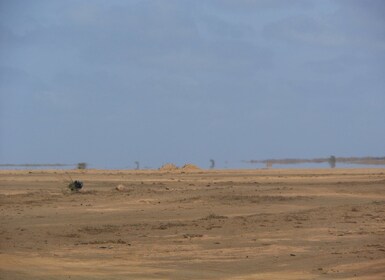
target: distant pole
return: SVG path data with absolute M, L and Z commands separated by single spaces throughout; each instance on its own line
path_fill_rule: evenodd
M 134 169 L 139 170 L 140 168 L 140 163 L 137 161 L 135 161 L 136 168 Z
M 215 161 L 212 159 L 210 159 L 210 163 L 211 163 L 210 165 L 210 169 L 214 169 L 215 167 Z
M 336 166 L 336 158 L 333 154 L 332 157 L 331 155 L 328 161 L 329 164 L 331 168 L 335 168 Z

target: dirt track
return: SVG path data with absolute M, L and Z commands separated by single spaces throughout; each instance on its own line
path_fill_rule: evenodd
M 176 171 L 169 172 L 151 171 L 108 171 L 100 170 L 70 171 L 72 178 L 82 180 L 85 186 L 82 192 L 74 194 L 68 192 L 63 181 L 63 171 L 0 171 L 0 279 L 235 279 L 385 279 L 385 169 L 320 170 Z M 119 191 L 115 188 L 120 184 L 125 186 Z

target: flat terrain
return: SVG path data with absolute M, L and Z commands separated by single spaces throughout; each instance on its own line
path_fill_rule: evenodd
M 0 171 L 0 279 L 235 279 L 385 279 L 385 169 L 342 169 L 294 170 L 235 170 L 209 171 L 203 170 L 167 171 L 120 171 L 98 170 L 68 171 L 71 177 L 85 182 L 83 191 L 71 194 L 66 188 L 65 171 Z

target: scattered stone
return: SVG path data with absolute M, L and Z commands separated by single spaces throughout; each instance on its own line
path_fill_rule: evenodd
M 228 217 L 226 216 L 219 215 L 213 214 L 211 214 L 203 218 L 200 219 L 202 220 L 206 220 L 221 219 L 228 219 Z
M 115 247 L 111 246 L 99 246 L 99 248 L 104 249 L 112 249 Z
M 189 239 L 194 238 L 203 237 L 203 235 L 201 234 L 184 234 L 183 237 L 186 238 L 191 238 Z
M 125 185 L 121 184 L 120 184 L 114 188 L 116 189 L 116 190 L 121 192 L 126 191 L 127 191 L 127 189 Z

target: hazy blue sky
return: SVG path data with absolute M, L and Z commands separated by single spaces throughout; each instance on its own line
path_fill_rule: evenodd
M 208 168 L 210 158 L 215 159 L 218 167 L 248 167 L 241 160 L 268 158 L 342 156 L 385 156 L 385 0 L 323 0 L 261 1 L 241 0 L 152 0 L 110 1 L 92 0 L 40 1 L 0 0 L 0 163 L 76 163 L 84 160 L 94 168 L 134 168 L 134 161 L 140 161 L 142 166 L 157 167 L 169 161 L 179 165 L 189 162 Z

